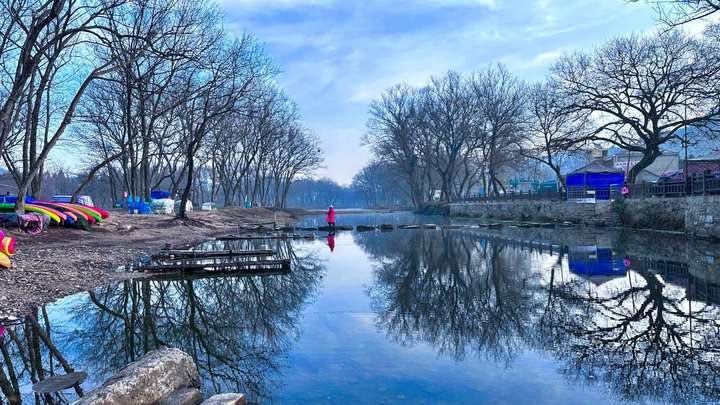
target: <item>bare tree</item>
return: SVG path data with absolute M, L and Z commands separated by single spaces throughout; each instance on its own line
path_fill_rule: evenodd
M 471 82 L 473 94 L 473 100 L 479 112 L 475 126 L 483 161 L 487 168 L 488 186 L 486 190 L 493 193 L 498 194 L 504 187 L 499 177 L 500 172 L 515 160 L 513 153 L 513 147 L 521 137 L 524 118 L 526 98 L 526 85 L 520 81 L 503 65 L 491 66 L 474 76 Z
M 720 86 L 720 59 L 716 47 L 706 41 L 690 38 L 676 31 L 671 31 L 648 37 L 633 36 L 615 39 L 597 49 L 592 54 L 578 53 L 562 57 L 553 69 L 553 76 L 561 87 L 561 96 L 569 99 L 570 111 L 590 114 L 595 122 L 586 139 L 596 141 L 604 141 L 630 151 L 642 152 L 643 158 L 630 170 L 629 177 L 631 182 L 661 154 L 660 147 L 677 136 L 678 132 L 687 125 L 714 132 L 720 119 L 720 110 L 717 103 Z
M 181 194 L 180 208 L 177 214 L 179 218 L 186 218 L 186 205 L 190 197 L 195 171 L 195 157 L 202 146 L 206 136 L 222 122 L 222 118 L 238 107 L 242 107 L 241 100 L 251 95 L 254 89 L 267 81 L 276 71 L 264 55 L 261 48 L 252 37 L 246 35 L 240 40 L 235 42 L 226 49 L 221 48 L 209 55 L 207 60 L 197 67 L 192 73 L 185 77 L 180 96 L 186 100 L 177 110 L 181 134 L 185 148 L 186 181 Z
M 370 117 L 367 124 L 368 131 L 364 138 L 365 142 L 371 145 L 375 154 L 380 160 L 393 163 L 403 173 L 410 192 L 410 196 L 414 206 L 418 208 L 425 202 L 427 185 L 423 184 L 423 178 L 424 152 L 427 145 L 423 141 L 419 122 L 421 111 L 418 90 L 406 85 L 398 85 L 389 89 L 377 100 L 373 101 L 370 107 Z
M 654 5 L 660 19 L 665 23 L 671 26 L 676 26 L 699 20 L 703 20 L 720 11 L 720 1 L 716 0 L 644 0 Z M 629 0 L 632 2 L 636 2 L 640 0 Z
M 584 128 L 587 124 L 587 114 L 568 111 L 556 83 L 550 81 L 532 85 L 528 90 L 527 113 L 524 135 L 519 141 L 519 153 L 524 157 L 542 163 L 552 170 L 559 184 L 564 185 L 561 169 L 564 161 L 572 154 L 579 144 L 577 135 L 584 132 Z

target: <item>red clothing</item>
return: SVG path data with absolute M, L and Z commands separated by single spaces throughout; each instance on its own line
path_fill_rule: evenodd
M 334 251 L 335 245 L 335 238 L 333 234 L 329 234 L 327 237 L 327 243 L 332 253 Z
M 334 208 L 331 207 L 328 211 L 326 218 L 326 222 L 331 223 L 335 223 L 335 212 Z

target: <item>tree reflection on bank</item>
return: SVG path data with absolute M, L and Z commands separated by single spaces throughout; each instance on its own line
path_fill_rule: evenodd
M 198 366 L 206 393 L 227 392 L 244 392 L 252 402 L 264 398 L 271 392 L 291 346 L 299 334 L 297 323 L 305 303 L 316 293 L 325 266 L 309 250 L 293 248 L 289 241 L 279 241 L 273 248 L 292 260 L 292 272 L 283 275 L 240 277 L 235 276 L 204 278 L 187 277 L 164 280 L 133 280 L 102 288 L 89 294 L 89 298 L 72 307 L 69 323 L 73 328 L 56 332 L 53 339 L 59 350 L 81 360 L 82 370 L 99 383 L 127 364 L 136 360 L 149 351 L 162 346 L 178 347 L 192 355 Z M 13 341 L 15 353 L 11 357 L 24 360 L 29 356 L 22 352 L 32 350 L 33 339 Z M 28 379 L 32 382 L 44 379 L 38 372 L 22 375 L 19 385 Z M 21 365 L 6 368 L 10 373 L 24 370 Z M 39 398 L 45 403 L 62 403 L 48 398 Z M 6 398 L 12 398 L 5 390 L 4 381 L 0 381 Z
M 485 237 L 469 232 L 420 232 L 392 236 L 360 235 L 356 240 L 376 260 L 373 285 L 369 288 L 374 310 L 378 312 L 378 325 L 397 341 L 407 345 L 422 342 L 432 345 L 441 354 L 461 359 L 470 353 L 491 356 L 503 361 L 512 360 L 514 354 L 528 346 L 551 353 L 563 366 L 563 373 L 578 383 L 605 383 L 620 400 L 655 400 L 687 403 L 720 399 L 720 312 L 716 304 L 687 299 L 718 288 L 712 277 L 698 278 L 696 266 L 688 270 L 685 264 L 684 276 L 663 273 L 657 264 L 635 259 L 617 276 L 583 276 L 572 274 L 566 253 L 551 254 L 526 251 L 509 242 Z M 715 276 L 720 269 L 706 270 Z

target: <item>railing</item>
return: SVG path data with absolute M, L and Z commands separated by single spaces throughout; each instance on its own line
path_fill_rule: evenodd
M 684 181 L 631 184 L 627 185 L 625 198 L 675 197 L 698 195 L 720 194 L 720 173 L 713 174 L 708 173 L 693 176 Z M 612 185 L 604 188 L 594 188 L 571 186 L 562 191 L 548 190 L 543 190 L 523 192 L 508 192 L 498 195 L 472 196 L 461 200 L 469 202 L 492 201 L 535 200 L 549 200 L 553 201 L 590 199 L 601 200 L 611 200 L 623 196 L 622 185 Z

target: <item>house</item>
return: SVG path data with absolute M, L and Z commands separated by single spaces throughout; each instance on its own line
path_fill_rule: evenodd
M 679 169 L 680 165 L 679 155 L 677 152 L 663 151 L 661 155 L 656 158 L 654 162 L 640 172 L 636 177 L 635 183 L 650 182 L 655 182 L 665 173 L 674 171 Z M 632 168 L 643 158 L 643 152 L 629 151 L 624 150 L 614 151 L 610 150 L 605 159 L 613 164 L 612 166 L 623 171 L 627 177 Z
M 689 176 L 698 175 L 706 173 L 713 173 L 720 172 L 720 152 L 713 152 L 713 153 L 703 156 L 696 158 L 689 158 L 687 161 L 687 169 Z

